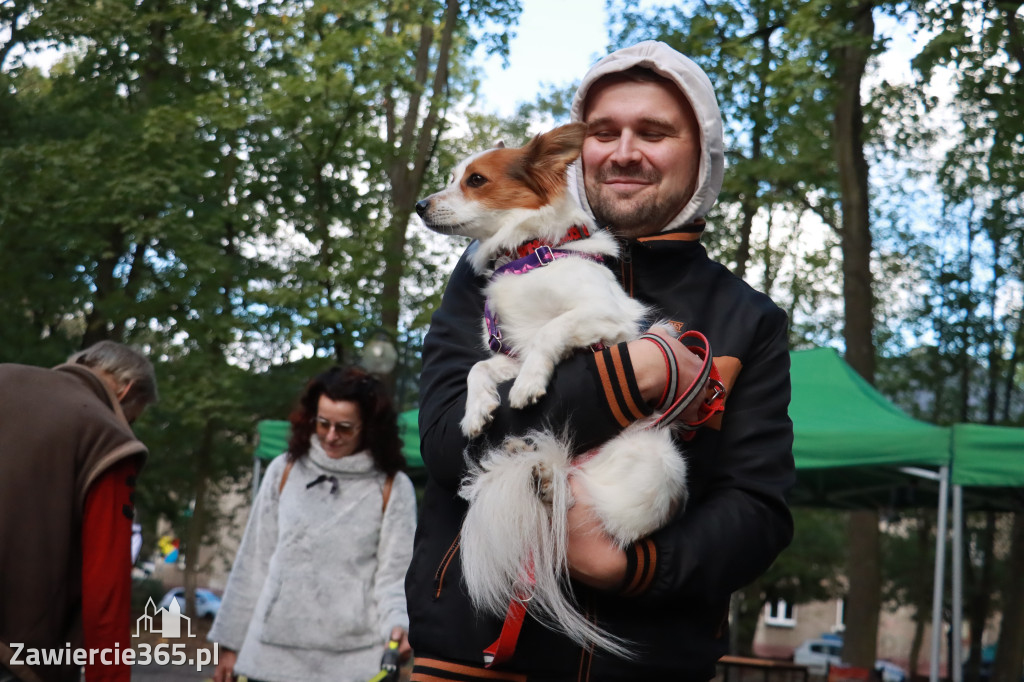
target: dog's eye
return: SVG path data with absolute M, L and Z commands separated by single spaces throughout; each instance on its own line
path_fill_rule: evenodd
M 473 173 L 467 178 L 466 183 L 469 187 L 474 188 L 478 188 L 482 186 L 488 182 L 487 178 L 477 173 Z

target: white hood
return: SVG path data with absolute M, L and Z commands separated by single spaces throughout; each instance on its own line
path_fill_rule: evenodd
M 662 42 L 645 41 L 612 53 L 595 64 L 584 77 L 574 97 L 571 110 L 571 121 L 581 121 L 584 102 L 589 88 L 601 77 L 637 66 L 647 68 L 675 82 L 693 108 L 700 128 L 701 152 L 698 181 L 693 197 L 662 231 L 675 229 L 705 216 L 717 200 L 724 174 L 724 147 L 721 115 L 710 79 L 694 62 Z M 579 201 L 588 214 L 593 217 L 585 192 L 581 160 L 577 160 L 570 170 L 570 183 L 575 182 Z

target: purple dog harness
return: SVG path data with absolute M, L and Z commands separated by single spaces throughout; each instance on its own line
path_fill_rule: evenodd
M 503 275 L 521 275 L 565 257 L 582 257 L 603 264 L 602 255 L 556 248 L 568 242 L 587 238 L 591 235 L 585 226 L 573 226 L 555 246 L 535 240 L 520 245 L 515 251 L 507 253 L 503 258 L 509 258 L 515 255 L 519 257 L 500 266 L 491 275 L 491 281 Z M 488 346 L 494 352 L 500 352 L 514 357 L 514 351 L 503 344 L 499 318 L 492 310 L 489 297 L 485 302 L 484 311 L 484 319 L 488 336 Z M 596 344 L 595 350 L 603 349 L 603 344 Z

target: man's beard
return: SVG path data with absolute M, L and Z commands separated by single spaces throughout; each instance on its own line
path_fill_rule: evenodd
M 643 236 L 656 233 L 682 208 L 682 204 L 669 197 L 659 203 L 659 192 L 650 190 L 659 188 L 663 176 L 655 169 L 646 170 L 639 168 L 618 168 L 613 166 L 601 170 L 597 178 L 586 182 L 587 198 L 591 209 L 598 223 L 609 228 L 615 234 L 627 237 Z M 604 181 L 610 177 L 636 179 L 651 183 L 643 187 L 633 196 L 623 197 L 604 185 Z

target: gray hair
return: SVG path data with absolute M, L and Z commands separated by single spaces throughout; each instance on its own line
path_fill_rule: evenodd
M 123 402 L 144 406 L 156 402 L 158 398 L 156 379 L 153 366 L 149 359 L 139 351 L 129 346 L 105 339 L 68 357 L 68 363 L 78 364 L 107 373 L 112 376 L 119 386 L 123 387 L 131 383 L 131 389 Z

